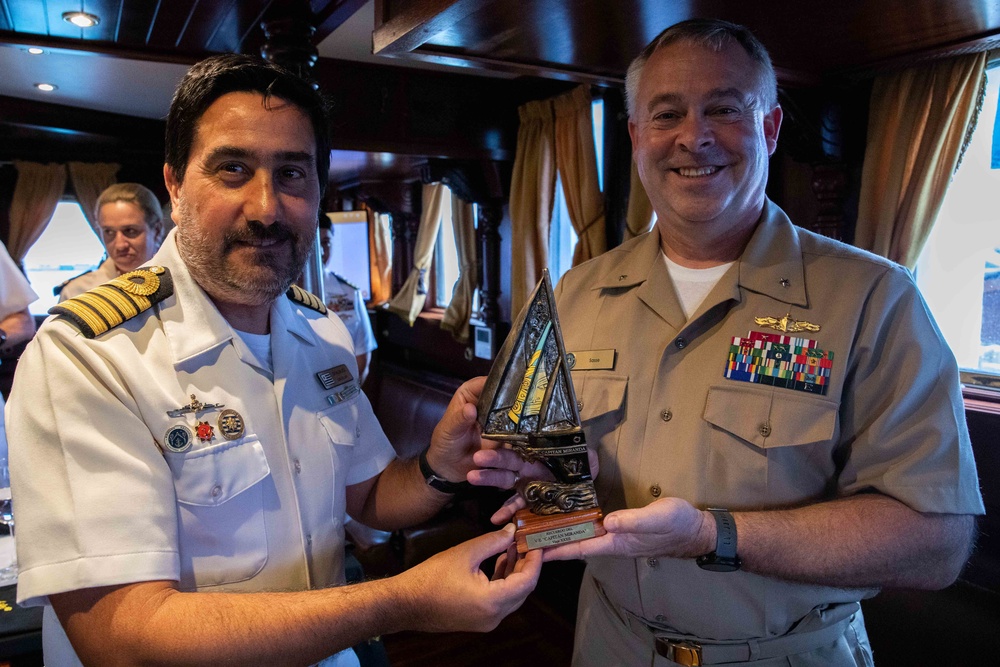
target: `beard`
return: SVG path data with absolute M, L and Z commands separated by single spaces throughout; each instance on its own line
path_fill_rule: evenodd
M 208 234 L 205 227 L 195 222 L 186 200 L 181 198 L 176 209 L 179 220 L 176 235 L 178 251 L 195 281 L 215 300 L 249 306 L 267 305 L 286 292 L 292 283 L 301 273 L 313 245 L 313 238 L 295 232 L 283 223 L 277 221 L 268 226 L 253 220 L 224 234 L 221 240 Z M 260 248 L 259 244 L 266 241 L 278 241 L 275 245 Z M 254 258 L 248 262 L 247 254 Z

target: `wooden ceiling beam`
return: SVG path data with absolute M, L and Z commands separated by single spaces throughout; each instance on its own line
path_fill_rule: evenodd
M 373 53 L 380 55 L 391 55 L 411 52 L 442 32 L 474 13 L 490 5 L 495 0 L 431 0 L 411 1 L 402 3 L 385 0 L 376 0 L 376 25 L 373 35 Z M 399 7 L 400 12 L 393 14 L 392 9 Z

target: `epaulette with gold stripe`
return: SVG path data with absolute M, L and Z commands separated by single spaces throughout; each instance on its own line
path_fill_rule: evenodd
M 286 296 L 293 301 L 326 315 L 328 311 L 326 306 L 323 301 L 313 294 L 303 289 L 296 284 L 292 284 L 286 293 Z
M 154 266 L 141 268 L 127 273 L 71 299 L 64 301 L 49 309 L 49 314 L 62 316 L 74 322 L 87 338 L 94 338 L 147 310 L 173 293 L 172 278 L 165 267 Z

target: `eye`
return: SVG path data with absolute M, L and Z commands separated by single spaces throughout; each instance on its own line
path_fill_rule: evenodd
M 243 164 L 232 162 L 225 162 L 219 165 L 218 170 L 222 175 L 224 177 L 232 178 L 237 177 L 244 177 L 248 174 L 248 170 Z
M 288 180 L 297 180 L 306 178 L 307 174 L 303 169 L 296 167 L 284 167 L 279 170 L 281 178 Z

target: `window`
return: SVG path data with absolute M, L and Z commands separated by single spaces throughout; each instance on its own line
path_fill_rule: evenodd
M 434 294 L 433 305 L 440 308 L 447 308 L 450 303 L 459 272 L 457 247 L 454 232 L 450 190 L 446 186 L 442 204 L 441 221 L 434 250 L 433 266 L 434 280 Z
M 553 285 L 558 282 L 562 275 L 572 267 L 573 256 L 578 237 L 570 219 L 560 175 L 557 172 L 551 224 L 549 234 L 549 250 L 548 267 Z M 603 192 L 604 126 L 604 99 L 595 99 L 592 103 L 593 136 L 595 148 L 599 186 Z
M 57 204 L 54 215 L 38 240 L 31 247 L 23 260 L 29 282 L 40 298 L 28 308 L 33 315 L 43 315 L 59 300 L 53 293 L 53 288 L 74 277 L 97 267 L 105 253 L 104 247 L 87 222 L 77 201 L 64 201 Z
M 371 286 L 369 248 L 368 215 L 365 210 L 329 213 L 325 214 L 331 221 L 334 233 L 331 244 L 331 254 L 329 265 L 333 271 L 359 287 L 365 301 L 371 300 Z
M 978 124 L 962 163 L 950 186 L 930 236 L 916 267 L 917 282 L 943 334 L 952 348 L 962 369 L 975 373 L 1000 375 L 1000 220 L 997 212 L 996 193 L 1000 191 L 1000 169 L 991 169 L 991 155 L 1000 86 L 1000 68 L 988 71 L 987 93 Z

